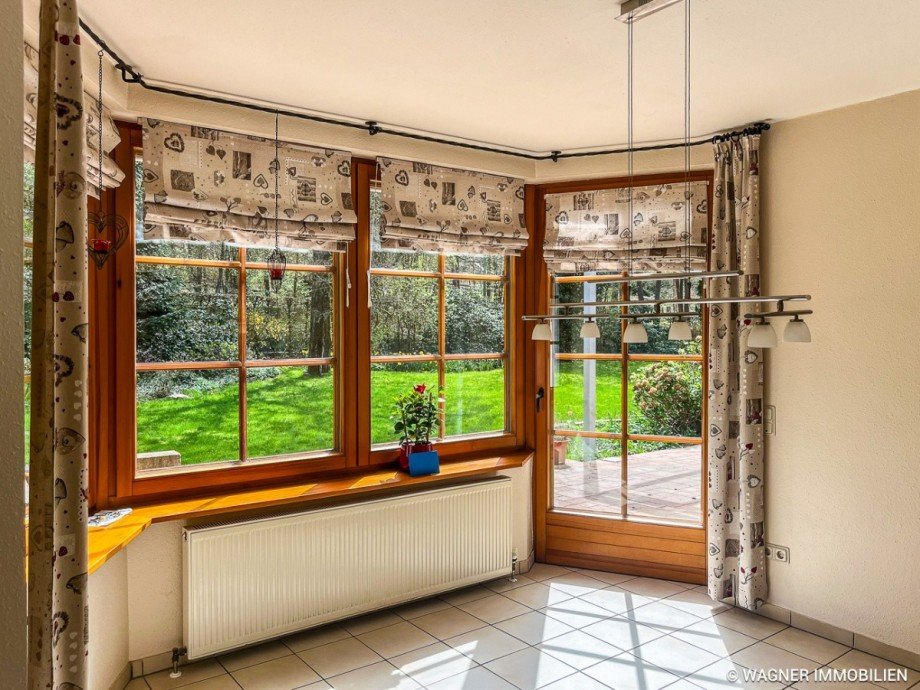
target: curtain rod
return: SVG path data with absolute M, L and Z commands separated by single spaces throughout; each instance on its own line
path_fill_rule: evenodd
M 150 91 L 238 107 L 326 124 L 367 131 L 369 135 L 383 134 L 456 147 L 523 158 L 536 161 L 551 160 L 555 162 L 563 159 L 671 149 L 717 143 L 746 135 L 756 135 L 770 129 L 770 123 L 758 122 L 745 128 L 685 143 L 681 142 L 579 152 L 553 151 L 549 154 L 534 154 L 482 144 L 476 144 L 383 127 L 375 121 L 357 122 L 291 111 L 217 96 L 191 92 L 147 83 L 142 74 L 126 62 L 81 18 L 79 23 L 82 28 L 114 62 L 124 82 L 137 84 Z

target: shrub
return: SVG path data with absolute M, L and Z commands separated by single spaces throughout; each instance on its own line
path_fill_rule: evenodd
M 686 436 L 698 436 L 700 432 L 701 417 L 702 387 L 699 364 L 691 362 L 657 362 L 644 367 L 635 375 L 633 384 L 634 402 L 648 423 L 648 428 L 653 429 L 655 434 Z

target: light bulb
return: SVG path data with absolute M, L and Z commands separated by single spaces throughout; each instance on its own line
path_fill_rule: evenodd
M 623 342 L 631 344 L 642 344 L 648 342 L 648 334 L 645 326 L 637 321 L 632 321 L 627 326 L 623 335 Z
M 788 322 L 784 330 L 783 338 L 785 342 L 793 342 L 810 343 L 811 339 L 810 330 L 806 323 L 797 316 Z
M 552 341 L 553 335 L 550 325 L 544 321 L 542 321 L 535 326 L 532 333 L 532 340 L 539 341 Z
M 679 318 L 671 323 L 668 335 L 668 339 L 674 341 L 684 341 L 691 340 L 692 338 L 691 328 L 689 323 L 681 318 Z
M 753 326 L 748 337 L 747 346 L 754 348 L 771 348 L 777 346 L 777 337 L 773 325 L 764 321 Z
M 583 339 L 590 338 L 599 338 L 601 334 L 598 324 L 590 318 L 582 324 L 580 331 L 580 335 Z

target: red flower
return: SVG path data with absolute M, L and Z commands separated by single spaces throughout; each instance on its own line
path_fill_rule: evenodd
M 419 394 L 424 394 L 426 390 L 426 385 L 424 384 L 419 384 L 414 387 L 414 391 Z

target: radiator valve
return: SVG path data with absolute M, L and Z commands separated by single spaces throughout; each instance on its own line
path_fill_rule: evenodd
M 180 656 L 187 654 L 187 647 L 174 647 L 172 651 L 172 669 L 170 674 L 170 678 L 175 679 L 181 677 L 182 673 L 179 667 Z

